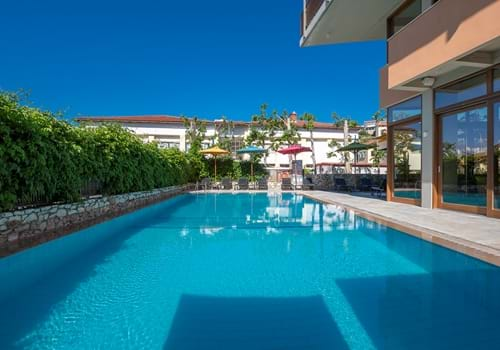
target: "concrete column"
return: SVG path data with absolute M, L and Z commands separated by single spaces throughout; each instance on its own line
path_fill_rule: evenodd
M 427 89 L 422 95 L 422 189 L 421 206 L 427 208 L 432 208 L 433 202 L 433 190 L 434 150 L 434 97 L 432 89 Z
M 180 150 L 183 151 L 187 151 L 186 146 L 186 136 L 185 134 L 181 134 L 180 137 Z

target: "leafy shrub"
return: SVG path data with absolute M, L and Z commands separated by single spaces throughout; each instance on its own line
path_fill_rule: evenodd
M 198 178 L 203 167 L 201 160 L 174 149 L 161 150 L 154 144 L 145 144 L 136 136 L 118 125 L 105 125 L 98 127 L 78 127 L 57 118 L 54 114 L 21 104 L 15 94 L 1 93 L 0 98 L 0 211 L 13 209 L 18 203 L 33 204 L 74 201 L 79 200 L 82 187 L 89 182 L 100 183 L 102 194 L 117 194 L 183 184 Z

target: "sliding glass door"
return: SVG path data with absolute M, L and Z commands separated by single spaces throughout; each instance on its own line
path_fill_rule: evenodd
M 468 209 L 474 212 L 486 212 L 487 201 L 488 133 L 488 109 L 485 105 L 441 116 L 440 164 L 438 170 L 440 174 L 440 198 L 442 207 Z
M 493 173 L 492 175 L 494 179 L 493 182 L 493 211 L 500 211 L 500 102 L 496 102 L 498 103 L 494 103 L 493 112 L 494 110 L 493 119 L 494 117 L 493 124 Z
M 414 200 L 417 204 L 421 199 L 421 132 L 422 128 L 420 120 L 409 123 L 396 125 L 392 127 L 393 161 L 393 197 L 397 199 L 409 199 Z

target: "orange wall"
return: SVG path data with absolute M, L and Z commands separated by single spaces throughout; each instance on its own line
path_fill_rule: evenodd
M 388 75 L 388 87 L 392 88 L 407 82 L 436 67 L 466 55 L 486 43 L 500 36 L 500 0 L 442 0 L 391 38 L 388 43 L 389 60 Z
M 385 108 L 392 105 L 405 100 L 418 94 L 421 92 L 410 91 L 394 90 L 389 90 L 388 85 L 388 69 L 386 65 L 385 67 L 380 70 L 380 81 L 379 92 L 380 108 Z

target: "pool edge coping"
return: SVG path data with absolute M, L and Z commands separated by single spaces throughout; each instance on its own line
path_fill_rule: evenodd
M 500 250 L 473 241 L 451 236 L 449 234 L 399 220 L 366 210 L 361 209 L 332 199 L 320 198 L 309 192 L 303 191 L 297 191 L 297 193 L 321 203 L 339 206 L 348 210 L 359 216 L 364 218 L 397 230 L 409 235 L 437 245 L 463 254 L 474 258 L 495 266 L 500 268 Z

